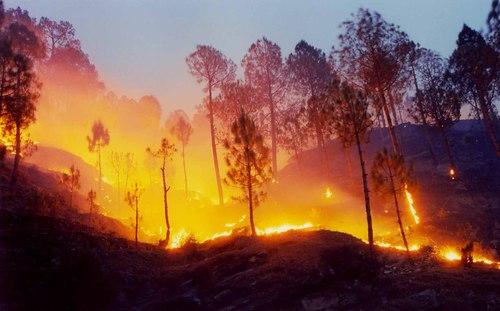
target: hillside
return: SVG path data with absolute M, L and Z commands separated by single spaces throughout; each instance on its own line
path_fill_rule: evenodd
M 136 249 L 130 241 L 104 234 L 90 233 L 87 227 L 54 218 L 20 214 L 4 210 L 0 210 L 0 263 L 1 310 L 100 310 L 104 309 L 117 310 L 131 309 L 148 310 L 236 310 L 275 309 L 308 310 L 351 309 L 385 309 L 389 310 L 432 309 L 489 310 L 500 308 L 498 292 L 500 284 L 500 270 L 479 266 L 469 269 L 446 265 L 421 253 L 408 258 L 403 254 L 381 249 L 376 262 L 369 258 L 366 245 L 349 235 L 331 231 L 290 232 L 275 236 L 261 237 L 255 240 L 244 236 L 221 239 L 168 252 L 143 243 Z

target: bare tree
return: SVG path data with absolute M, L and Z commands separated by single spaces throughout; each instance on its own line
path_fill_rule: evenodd
M 95 121 L 92 127 L 90 136 L 87 136 L 88 148 L 89 152 L 97 152 L 98 156 L 98 160 L 97 162 L 99 173 L 99 191 L 102 191 L 102 173 L 101 152 L 102 148 L 108 145 L 110 140 L 110 136 L 107 128 L 103 124 L 100 120 Z
M 227 82 L 234 80 L 235 75 L 236 65 L 219 51 L 210 46 L 204 45 L 198 45 L 195 51 L 186 58 L 186 62 L 192 75 L 196 78 L 199 83 L 204 83 L 204 91 L 208 94 L 207 107 L 206 107 L 210 124 L 210 128 L 212 151 L 214 166 L 219 197 L 219 204 L 223 205 L 223 194 L 216 145 L 213 100 L 214 92 L 220 89 Z
M 408 253 L 409 249 L 408 244 L 402 221 L 401 213 L 400 211 L 398 197 L 403 190 L 408 181 L 409 169 L 405 164 L 402 156 L 394 153 L 390 154 L 385 147 L 381 152 L 377 153 L 372 166 L 371 175 L 375 191 L 382 195 L 389 195 L 393 197 L 397 216 L 397 220 L 404 245 Z
M 331 117 L 332 127 L 345 148 L 349 147 L 353 144 L 356 144 L 360 163 L 363 188 L 364 192 L 365 207 L 368 231 L 368 239 L 371 251 L 373 251 L 373 245 L 374 241 L 368 182 L 363 152 L 361 144 L 367 141 L 369 132 L 373 124 L 373 120 L 368 110 L 369 106 L 369 102 L 366 95 L 362 92 L 356 90 L 346 83 L 341 83 L 339 91 L 335 90 L 333 95 L 330 99 Z
M 142 189 L 140 189 L 136 181 L 134 188 L 126 193 L 125 202 L 134 210 L 135 218 L 134 226 L 135 230 L 135 244 L 137 248 L 138 242 L 138 233 L 140 216 L 139 205 L 139 199 L 142 194 Z
M 257 130 L 254 122 L 242 111 L 240 117 L 232 124 L 231 131 L 231 139 L 224 140 L 224 146 L 227 151 L 225 158 L 228 168 L 227 177 L 223 180 L 229 185 L 236 186 L 242 190 L 242 195 L 236 199 L 248 203 L 250 224 L 252 236 L 256 236 L 256 231 L 254 221 L 254 210 L 262 201 L 265 197 L 265 192 L 261 189 L 267 182 L 271 180 L 272 172 L 270 165 L 269 150 L 264 144 L 262 136 Z
M 69 190 L 70 194 L 70 199 L 69 203 L 70 207 L 73 207 L 72 203 L 73 201 L 73 196 L 74 192 L 79 190 L 81 186 L 80 179 L 80 170 L 73 165 L 72 165 L 69 170 L 68 172 L 63 172 L 61 176 L 61 183 Z
M 167 195 L 170 188 L 167 184 L 166 169 L 167 161 L 171 160 L 172 156 L 176 151 L 175 146 L 169 142 L 166 138 L 162 138 L 160 146 L 157 150 L 152 150 L 151 148 L 147 148 L 147 152 L 154 156 L 156 158 L 160 159 L 161 163 L 160 169 L 162 178 L 163 188 L 164 211 L 165 215 L 166 229 L 166 237 L 164 241 L 160 241 L 159 245 L 162 247 L 168 246 L 170 239 L 171 228 L 169 219 Z

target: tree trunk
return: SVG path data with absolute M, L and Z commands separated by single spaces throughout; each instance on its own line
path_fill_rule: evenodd
M 411 66 L 416 94 L 416 101 L 422 124 L 424 127 L 424 134 L 427 141 L 429 152 L 432 158 L 434 164 L 437 164 L 437 159 L 434 152 L 432 145 L 432 141 L 430 135 L 430 130 L 426 119 L 424 110 L 420 98 L 420 92 L 418 84 L 414 67 L 413 63 L 412 62 Z
M 99 142 L 98 145 L 98 159 L 99 177 L 99 191 L 102 191 L 102 175 L 101 158 L 101 146 Z
M 189 193 L 188 186 L 187 173 L 186 169 L 185 152 L 185 144 L 182 144 L 182 150 L 183 168 L 184 175 L 185 187 L 185 192 L 187 198 Z
M 136 190 L 135 207 L 135 245 L 137 248 L 138 242 L 138 235 L 139 219 L 138 202 L 137 194 L 137 190 Z M 137 187 L 135 188 L 137 189 Z
M 270 110 L 271 124 L 271 130 L 272 162 L 272 168 L 273 172 L 272 172 L 275 179 L 277 178 L 277 171 L 278 173 L 277 164 L 277 140 L 276 125 L 275 106 L 272 98 L 272 94 L 270 90 L 269 91 Z
M 389 170 L 389 174 L 391 185 L 394 201 L 396 209 L 397 219 L 400 231 L 406 251 L 409 252 L 408 242 L 407 241 L 402 222 L 400 212 L 399 205 L 397 197 L 397 194 L 394 183 L 392 172 L 389 165 L 388 166 Z
M 224 200 L 223 199 L 223 193 L 219 166 L 216 146 L 215 135 L 215 130 L 213 110 L 212 101 L 212 91 L 210 86 L 209 88 L 209 118 L 210 124 L 211 142 L 213 158 L 214 166 L 219 197 L 219 205 L 223 205 Z
M 248 195 L 249 209 L 249 213 L 251 232 L 252 236 L 255 237 L 256 235 L 256 231 L 254 222 L 253 207 L 253 192 L 252 188 L 251 169 L 251 163 L 250 165 L 248 158 L 247 160 L 247 185 Z
M 15 154 L 12 172 L 11 174 L 11 178 L 10 182 L 11 186 L 15 185 L 17 181 L 17 177 L 18 169 L 21 157 L 21 134 L 20 125 L 16 123 L 15 136 Z
M 500 157 L 500 144 L 497 138 L 496 131 L 496 130 L 489 112 L 489 108 L 488 108 L 484 98 L 479 98 L 480 109 L 483 116 L 483 121 L 485 129 L 489 136 L 497 157 Z
M 171 230 L 169 219 L 168 208 L 167 193 L 169 189 L 166 184 L 165 165 L 165 160 L 164 158 L 162 168 L 160 169 L 162 174 L 163 188 L 164 211 L 165 216 L 166 228 L 166 234 L 165 241 L 164 245 L 167 246 L 169 245 Z
M 396 126 L 399 125 L 398 119 L 397 116 L 397 112 L 395 106 L 394 100 L 391 92 L 388 92 L 389 96 L 391 112 L 392 112 L 394 120 L 394 122 Z
M 380 91 L 380 95 L 382 100 L 382 106 L 387 122 L 388 127 L 387 127 L 393 148 L 394 153 L 398 155 L 401 155 L 400 148 L 398 141 L 392 122 L 387 102 L 386 103 L 385 97 L 383 91 Z
M 351 150 L 346 147 L 343 147 L 344 157 L 347 163 L 348 173 L 350 178 L 352 179 L 353 175 L 352 167 L 351 154 Z
M 373 229 L 371 213 L 371 208 L 370 203 L 368 183 L 366 170 L 365 168 L 365 164 L 363 156 L 363 152 L 361 148 L 361 144 L 360 141 L 359 136 L 356 132 L 356 141 L 361 169 L 363 185 L 365 204 L 365 208 L 368 230 L 368 237 L 370 252 L 373 253 L 374 240 L 373 235 Z

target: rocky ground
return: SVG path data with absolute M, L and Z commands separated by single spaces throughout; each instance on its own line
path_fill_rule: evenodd
M 267 310 L 271 309 L 304 310 L 352 309 L 359 310 L 416 310 L 429 309 L 492 310 L 500 308 L 500 270 L 482 266 L 464 268 L 440 262 L 429 253 L 412 254 L 410 258 L 402 253 L 378 248 L 376 258 L 372 259 L 365 244 L 350 235 L 328 231 L 294 232 L 254 239 L 244 236 L 224 238 L 199 245 L 189 244 L 178 250 L 166 251 L 147 244 L 136 246 L 128 240 L 104 233 L 97 234 L 87 226 L 56 218 L 20 213 L 3 208 L 0 212 L 0 310 L 7 310 L 222 310 Z

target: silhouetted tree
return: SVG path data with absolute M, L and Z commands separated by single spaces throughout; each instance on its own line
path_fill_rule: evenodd
M 353 20 L 347 20 L 342 24 L 343 32 L 339 37 L 340 45 L 338 52 L 340 68 L 344 78 L 375 97 L 377 114 L 382 111 L 387 121 L 389 135 L 395 153 L 402 153 L 399 144 L 394 128 L 396 113 L 393 100 L 389 96 L 393 88 L 403 88 L 409 77 L 409 72 L 405 59 L 408 52 L 408 37 L 398 27 L 385 21 L 379 13 L 361 9 L 353 16 Z
M 227 176 L 224 180 L 228 185 L 232 185 L 238 187 L 242 190 L 242 196 L 237 199 L 248 203 L 252 236 L 256 236 L 256 231 L 254 221 L 254 208 L 258 206 L 265 197 L 265 193 L 262 188 L 271 178 L 272 174 L 272 170 L 270 166 L 269 150 L 264 144 L 262 136 L 257 130 L 254 122 L 242 111 L 240 117 L 231 125 L 231 139 L 224 140 L 224 146 L 227 151 L 225 158 L 228 167 Z
M 3 98 L 4 102 L 3 113 L 4 130 L 9 133 L 14 133 L 15 140 L 14 149 L 15 154 L 13 167 L 11 177 L 11 186 L 16 183 L 18 167 L 22 156 L 22 131 L 35 121 L 35 114 L 36 108 L 35 104 L 39 96 L 39 92 L 40 85 L 37 81 L 33 68 L 32 61 L 27 57 L 21 54 L 15 54 L 12 61 L 13 65 L 8 72 L 10 83 L 10 90 L 9 94 Z
M 306 108 L 310 127 L 314 132 L 316 136 L 318 148 L 322 149 L 324 145 L 325 134 L 324 121 L 321 117 L 324 109 L 324 101 L 322 97 L 328 88 L 333 78 L 331 69 L 325 54 L 321 49 L 313 47 L 306 42 L 302 40 L 295 46 L 294 53 L 290 54 L 286 62 L 291 84 L 295 90 L 304 100 L 307 103 Z
M 251 45 L 247 53 L 242 60 L 242 66 L 244 70 L 245 77 L 245 81 L 254 89 L 259 100 L 263 102 L 270 119 L 269 125 L 270 131 L 273 173 L 277 174 L 277 155 L 278 115 L 278 106 L 284 96 L 286 84 L 286 71 L 282 59 L 280 47 L 275 43 L 264 37 Z
M 387 149 L 384 148 L 381 152 L 377 153 L 372 165 L 371 174 L 372 179 L 375 191 L 382 195 L 390 195 L 393 197 L 396 210 L 397 220 L 404 245 L 407 251 L 409 251 L 408 243 L 406 237 L 403 225 L 398 199 L 399 194 L 404 190 L 404 186 L 407 184 L 409 175 L 409 169 L 405 164 L 402 156 L 394 153 L 388 153 Z
M 331 97 L 330 105 L 332 113 L 331 120 L 333 128 L 338 138 L 345 147 L 349 147 L 353 144 L 356 144 L 360 163 L 365 203 L 365 208 L 367 220 L 368 232 L 368 239 L 371 251 L 373 251 L 373 231 L 369 191 L 366 168 L 361 144 L 368 140 L 368 135 L 373 123 L 370 113 L 368 112 L 369 102 L 365 94 L 352 88 L 351 86 L 344 82 L 340 86 L 339 90 L 334 90 L 336 96 Z
M 495 100 L 498 96 L 498 92 L 500 75 L 500 59 L 499 52 L 487 43 L 480 33 L 464 25 L 458 37 L 456 48 L 449 60 L 450 68 L 450 76 L 454 83 L 457 91 L 465 101 L 467 101 L 481 114 L 485 129 L 489 137 L 496 153 L 497 157 L 500 157 L 500 145 L 494 122 L 496 118 L 496 113 L 494 104 Z
M 171 132 L 176 138 L 180 143 L 182 147 L 181 149 L 181 153 L 183 165 L 185 188 L 186 196 L 188 196 L 188 183 L 186 167 L 186 162 L 185 149 L 193 132 L 193 130 L 188 118 L 185 113 L 180 115 L 175 123 L 170 130 Z
M 499 51 L 500 49 L 500 1 L 498 0 L 493 0 L 491 5 L 491 9 L 488 15 L 487 19 L 488 31 L 490 39 L 490 40 L 497 51 Z
M 142 189 L 140 189 L 136 181 L 134 188 L 126 193 L 125 201 L 134 211 L 135 217 L 135 221 L 134 225 L 135 231 L 135 244 L 137 248 L 138 242 L 138 233 L 140 216 L 139 207 L 139 199 L 142 194 Z
M 72 165 L 69 170 L 68 172 L 63 172 L 61 176 L 61 183 L 69 190 L 70 194 L 70 199 L 69 203 L 70 207 L 73 207 L 72 203 L 73 201 L 73 194 L 74 192 L 79 190 L 81 186 L 80 181 L 80 170 L 73 165 Z
M 90 136 L 87 136 L 88 148 L 89 152 L 97 152 L 98 158 L 97 165 L 98 163 L 99 177 L 99 191 L 103 190 L 102 189 L 102 173 L 101 152 L 102 148 L 108 145 L 110 140 L 109 130 L 106 128 L 100 120 L 94 122 L 92 127 Z
M 419 106 L 411 108 L 410 112 L 417 123 L 423 123 L 427 126 L 431 126 L 437 129 L 442 135 L 445 148 L 450 164 L 450 169 L 457 170 L 450 144 L 447 131 L 454 123 L 460 119 L 460 113 L 461 103 L 458 94 L 454 91 L 449 79 L 446 77 L 446 62 L 436 54 L 428 52 L 421 66 L 421 75 L 422 89 L 419 90 Z
M 95 191 L 93 189 L 89 189 L 91 190 L 87 193 L 87 195 L 86 199 L 89 205 L 89 221 L 92 222 L 92 218 L 94 213 L 97 211 L 98 207 L 97 203 L 96 202 L 97 195 Z
M 213 100 L 214 92 L 220 89 L 227 82 L 234 80 L 236 67 L 234 63 L 219 51 L 210 46 L 204 45 L 198 45 L 195 51 L 186 58 L 186 62 L 192 75 L 196 78 L 199 83 L 204 83 L 204 91 L 208 93 L 208 98 L 206 103 L 210 125 L 211 143 L 217 185 L 219 196 L 219 204 L 223 204 L 223 194 L 216 145 Z
M 171 228 L 169 219 L 167 194 L 171 187 L 167 185 L 166 170 L 167 161 L 171 160 L 172 156 L 176 151 L 175 146 L 169 142 L 166 138 L 162 138 L 160 146 L 157 150 L 152 150 L 151 148 L 147 148 L 147 152 L 156 158 L 160 159 L 161 163 L 160 169 L 162 178 L 163 190 L 164 211 L 165 215 L 166 229 L 166 237 L 164 241 L 160 241 L 160 246 L 165 247 L 169 245 L 170 239 Z
M 289 154 L 295 157 L 300 166 L 301 161 L 301 154 L 308 146 L 307 117 L 304 109 L 297 106 L 291 105 L 285 109 L 281 113 L 279 128 L 278 142 Z
M 73 26 L 70 22 L 64 21 L 58 21 L 60 22 L 53 21 L 46 17 L 42 17 L 39 22 L 38 25 L 43 32 L 49 54 L 49 58 L 57 48 L 73 48 L 80 49 L 80 44 L 79 40 L 75 37 L 75 30 Z

